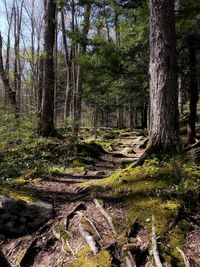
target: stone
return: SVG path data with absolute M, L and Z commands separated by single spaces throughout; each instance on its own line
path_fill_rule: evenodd
M 16 199 L 15 198 L 2 195 L 0 195 L 0 234 L 3 234 L 7 236 L 20 236 L 25 235 L 32 232 L 36 230 L 40 227 L 47 221 L 51 218 L 53 209 L 52 205 L 48 203 L 39 200 L 35 201 L 24 201 Z

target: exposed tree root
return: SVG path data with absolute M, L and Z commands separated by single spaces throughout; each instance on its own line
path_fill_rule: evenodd
M 136 264 L 136 262 L 133 256 L 130 251 L 127 251 L 127 255 L 125 256 L 126 266 L 129 267 L 137 267 Z
M 148 147 L 145 151 L 136 162 L 131 165 L 132 167 L 133 168 L 137 168 L 135 167 L 142 166 L 144 164 L 145 160 L 149 158 L 152 154 L 153 150 L 151 145 L 150 147 Z
M 69 222 L 76 214 L 76 212 L 82 210 L 86 210 L 86 206 L 85 206 L 84 202 L 79 202 L 81 203 L 76 204 L 69 212 L 66 216 L 66 224 L 65 226 L 67 230 L 68 228 Z
M 152 251 L 156 267 L 163 267 L 163 263 L 162 265 L 159 254 L 157 247 L 156 235 L 155 220 L 153 215 L 152 218 Z
M 184 150 L 184 152 L 187 152 L 193 149 L 194 148 L 200 147 L 200 141 L 196 140 L 196 143 L 192 144 L 193 145 L 188 145 Z
M 79 230 L 81 235 L 89 246 L 94 255 L 96 255 L 98 253 L 99 249 L 96 242 L 94 238 L 91 234 L 92 233 L 89 233 L 87 224 L 85 222 L 83 216 L 83 214 L 79 212 L 76 213 L 79 215 Z
M 108 223 L 114 234 L 116 234 L 116 231 L 112 221 L 112 218 L 110 217 L 102 206 L 97 199 L 95 199 L 93 200 L 96 206 L 100 212 L 105 218 Z
M 7 260 L 7 259 L 0 250 L 0 266 L 5 267 L 11 267 L 11 266 Z
M 35 237 L 29 244 L 27 248 L 22 251 L 20 251 L 18 256 L 17 257 L 16 262 L 16 266 L 19 267 L 17 266 L 21 267 L 24 266 L 26 262 L 29 258 L 29 256 L 34 246 L 36 245 L 37 241 L 37 237 Z
M 185 267 L 190 267 L 190 264 L 188 259 L 184 252 L 179 248 L 177 247 L 175 248 L 178 250 L 182 257 L 185 265 Z

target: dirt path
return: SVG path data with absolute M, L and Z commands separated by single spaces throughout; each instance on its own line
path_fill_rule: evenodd
M 140 156 L 141 150 L 137 150 L 138 144 L 138 139 L 128 137 L 120 140 L 120 144 L 113 153 L 106 154 L 95 161 L 94 168 L 88 171 L 83 175 L 77 174 L 70 175 L 65 174 L 61 175 L 53 175 L 42 181 L 28 186 L 34 186 L 34 189 L 40 199 L 53 205 L 53 218 L 37 232 L 27 236 L 14 239 L 9 239 L 2 237 L 1 247 L 3 253 L 0 257 L 1 263 L 0 267 L 7 266 L 14 267 L 16 266 L 27 267 L 31 266 L 36 267 L 43 267 L 68 266 L 68 263 L 76 260 L 78 253 L 87 243 L 80 231 L 81 220 L 86 220 L 92 230 L 87 230 L 92 236 L 96 236 L 90 232 L 96 231 L 96 235 L 98 234 L 98 238 L 94 237 L 98 251 L 104 249 L 108 251 L 112 256 L 112 260 L 115 261 L 116 266 L 126 266 L 126 261 L 121 249 L 116 248 L 116 238 L 121 233 L 116 233 L 109 221 L 102 212 L 97 207 L 91 192 L 87 190 L 80 190 L 79 183 L 85 181 L 100 179 L 104 178 L 108 176 L 123 165 L 135 160 Z M 115 223 L 123 225 L 126 220 L 126 211 L 117 204 L 106 203 L 105 212 L 110 219 L 113 218 Z M 144 248 L 147 248 L 148 242 L 144 237 Z M 132 148 L 132 151 L 124 151 L 126 147 Z M 69 240 L 65 238 L 67 232 L 70 234 Z M 145 229 L 141 233 L 144 236 Z
M 103 154 L 100 158 L 94 160 L 94 166 L 83 174 L 74 173 L 68 174 L 52 175 L 41 181 L 35 184 L 29 184 L 30 187 L 34 188 L 35 192 L 42 201 L 52 204 L 53 208 L 53 217 L 35 233 L 14 239 L 9 239 L 3 236 L 1 238 L 1 242 L 0 267 L 32 267 L 84 267 L 82 266 L 93 267 L 98 266 L 102 267 L 111 266 L 106 263 L 99 265 L 98 258 L 100 254 L 104 258 L 108 255 L 109 264 L 112 262 L 112 266 L 117 266 L 126 267 L 131 260 L 129 257 L 129 250 L 136 252 L 137 266 L 142 267 L 150 267 L 154 266 L 148 254 L 149 240 L 147 229 L 136 221 L 133 225 L 136 231 L 131 231 L 124 236 L 125 229 L 124 229 L 128 216 L 126 211 L 118 200 L 111 199 L 109 195 L 104 198 L 104 203 L 96 203 L 92 189 L 88 190 L 80 187 L 80 182 L 102 179 L 109 176 L 118 169 L 135 160 L 143 153 L 144 149 L 138 147 L 145 141 L 145 137 L 131 137 L 129 136 L 120 138 L 120 143 L 112 153 Z M 198 255 L 198 249 L 195 245 L 195 236 L 200 236 L 198 227 L 188 237 L 189 243 L 187 249 L 188 256 L 192 253 Z M 94 247 L 88 250 L 87 235 L 93 239 Z M 80 261 L 81 257 L 85 258 L 83 262 Z M 94 256 L 95 252 L 99 252 L 97 256 Z M 196 248 L 192 251 L 192 245 Z M 124 246 L 125 241 L 128 245 Z

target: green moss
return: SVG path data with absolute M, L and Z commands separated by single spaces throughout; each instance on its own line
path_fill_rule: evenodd
M 188 232 L 191 231 L 191 226 L 188 221 L 182 220 L 181 220 L 172 231 L 170 234 L 169 242 L 169 246 L 171 254 L 175 257 L 180 260 L 180 262 L 182 261 L 182 257 L 181 259 L 180 254 L 176 248 L 177 247 L 182 248 L 185 243 L 186 235 L 187 237 Z M 184 263 L 182 263 L 183 264 L 178 266 L 184 266 Z
M 92 254 L 89 247 L 88 246 L 84 246 L 80 251 L 78 255 L 78 258 L 76 262 L 68 263 L 70 264 L 65 265 L 65 267 L 104 267 L 111 267 L 111 257 L 108 251 L 104 250 L 101 250 L 96 256 Z
M 122 232 L 125 229 L 129 229 L 134 219 L 137 218 L 145 225 L 149 226 L 149 235 L 151 232 L 151 219 L 153 214 L 156 221 L 156 231 L 158 236 L 165 236 L 168 231 L 169 224 L 174 221 L 177 217 L 183 202 L 188 200 L 181 197 L 183 195 L 186 197 L 189 192 L 194 191 L 197 193 L 200 188 L 200 170 L 199 166 L 193 165 L 179 159 L 174 159 L 170 161 L 160 162 L 156 158 L 145 163 L 145 166 L 134 168 L 128 167 L 127 169 L 118 171 L 109 177 L 100 181 L 86 183 L 82 186 L 92 186 L 92 188 L 100 188 L 101 195 L 98 195 L 98 198 L 102 198 L 111 192 L 115 200 L 119 199 L 119 202 L 127 209 L 128 219 L 126 225 L 119 225 L 115 224 L 118 228 L 118 232 Z M 170 233 L 169 244 L 171 257 L 167 259 L 171 262 L 174 256 L 181 262 L 181 257 L 175 246 L 182 247 L 185 241 L 185 235 L 188 231 L 188 229 L 182 220 L 176 227 L 176 229 Z M 167 240 L 164 239 L 164 247 L 163 252 L 165 255 L 165 249 Z
M 22 179 L 16 179 L 14 180 L 8 181 L 1 183 L 0 193 L 5 194 L 14 198 L 18 200 L 27 201 L 33 201 L 37 200 L 37 196 L 34 191 L 34 189 L 32 186 L 31 188 L 26 186 L 30 181 L 29 181 Z
M 20 264 L 26 252 L 25 248 L 24 250 L 21 250 L 18 254 L 15 260 L 15 262 L 16 266 L 20 266 Z

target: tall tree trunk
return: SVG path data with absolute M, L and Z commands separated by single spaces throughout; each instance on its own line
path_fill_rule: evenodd
M 73 87 L 72 72 L 72 53 L 69 53 L 68 48 L 66 35 L 65 22 L 64 11 L 62 11 L 61 14 L 62 35 L 63 39 L 63 43 L 65 54 L 65 59 L 67 70 L 67 81 L 65 98 L 64 115 L 64 120 L 65 122 L 67 117 L 68 118 L 70 114 L 70 107 L 72 100 Z
M 147 123 L 148 117 L 147 119 L 148 115 L 148 108 L 147 103 L 144 103 L 143 107 L 141 109 L 141 125 L 142 129 L 147 129 Z
M 7 42 L 6 57 L 5 72 L 7 76 L 8 84 L 10 83 L 9 79 L 10 63 L 10 50 L 11 42 L 10 37 L 12 26 L 13 17 L 14 9 L 14 2 L 13 4 L 10 17 L 9 18 L 9 14 L 7 6 L 6 1 L 4 3 L 6 11 L 7 20 L 8 26 L 8 31 Z M 10 101 L 9 92 L 9 90 L 6 86 L 5 88 L 5 104 L 10 104 L 8 103 L 13 101 Z
M 188 143 L 191 144 L 195 143 L 196 135 L 196 128 L 195 126 L 197 114 L 198 91 L 197 71 L 196 49 L 195 44 L 195 38 L 192 36 L 190 36 L 188 42 L 189 51 L 190 73 L 190 111 L 187 129 L 188 135 Z
M 24 0 L 21 1 L 20 6 L 17 0 L 15 0 L 14 11 L 14 53 L 15 53 L 14 60 L 14 87 L 16 92 L 18 105 L 20 111 L 21 93 L 21 77 L 22 73 L 21 68 L 22 70 L 20 55 L 20 42 L 21 32 L 22 20 L 23 10 Z
M 183 91 L 182 84 L 182 80 L 181 73 L 178 78 L 178 99 L 179 113 L 180 114 L 182 115 L 183 113 Z
M 123 129 L 124 127 L 124 109 L 122 105 L 121 104 L 119 99 L 117 99 L 117 107 L 118 105 L 117 112 L 117 128 L 119 129 Z
M 77 83 L 76 92 L 74 96 L 74 111 L 73 126 L 72 128 L 73 134 L 77 134 L 79 131 L 80 122 L 81 118 L 82 106 L 83 86 L 83 79 L 84 71 L 83 66 L 79 65 L 77 69 Z M 80 46 L 80 53 L 81 55 L 85 55 L 86 54 L 87 44 L 87 39 L 89 30 L 90 22 L 91 7 L 91 3 L 88 3 L 85 8 L 85 11 L 83 23 L 83 28 L 82 33 L 84 38 L 83 39 Z
M 38 126 L 38 132 L 43 136 L 55 135 L 54 118 L 54 84 L 55 80 L 54 73 L 54 61 L 53 57 L 55 38 L 55 32 L 56 26 L 55 22 L 56 14 L 56 4 L 54 0 L 46 0 L 44 4 L 45 8 L 44 29 L 44 55 L 45 53 L 44 62 L 44 74 L 43 87 L 42 108 L 41 119 Z
M 16 96 L 16 92 L 13 90 L 11 88 L 9 83 L 8 74 L 4 67 L 3 60 L 3 40 L 1 35 L 1 31 L 0 33 L 0 73 L 3 83 L 5 90 L 6 93 L 8 93 L 8 97 L 10 101 L 10 103 L 16 106 L 17 106 Z
M 150 63 L 149 67 L 150 77 L 150 121 L 149 144 L 154 150 L 154 151 L 173 152 L 177 151 L 177 148 L 179 133 L 178 94 L 177 85 L 177 71 L 176 46 L 174 12 L 174 0 L 150 0 Z
M 134 115 L 133 102 L 132 98 L 130 98 L 129 103 L 129 126 L 131 131 L 133 131 L 135 125 L 134 124 Z

